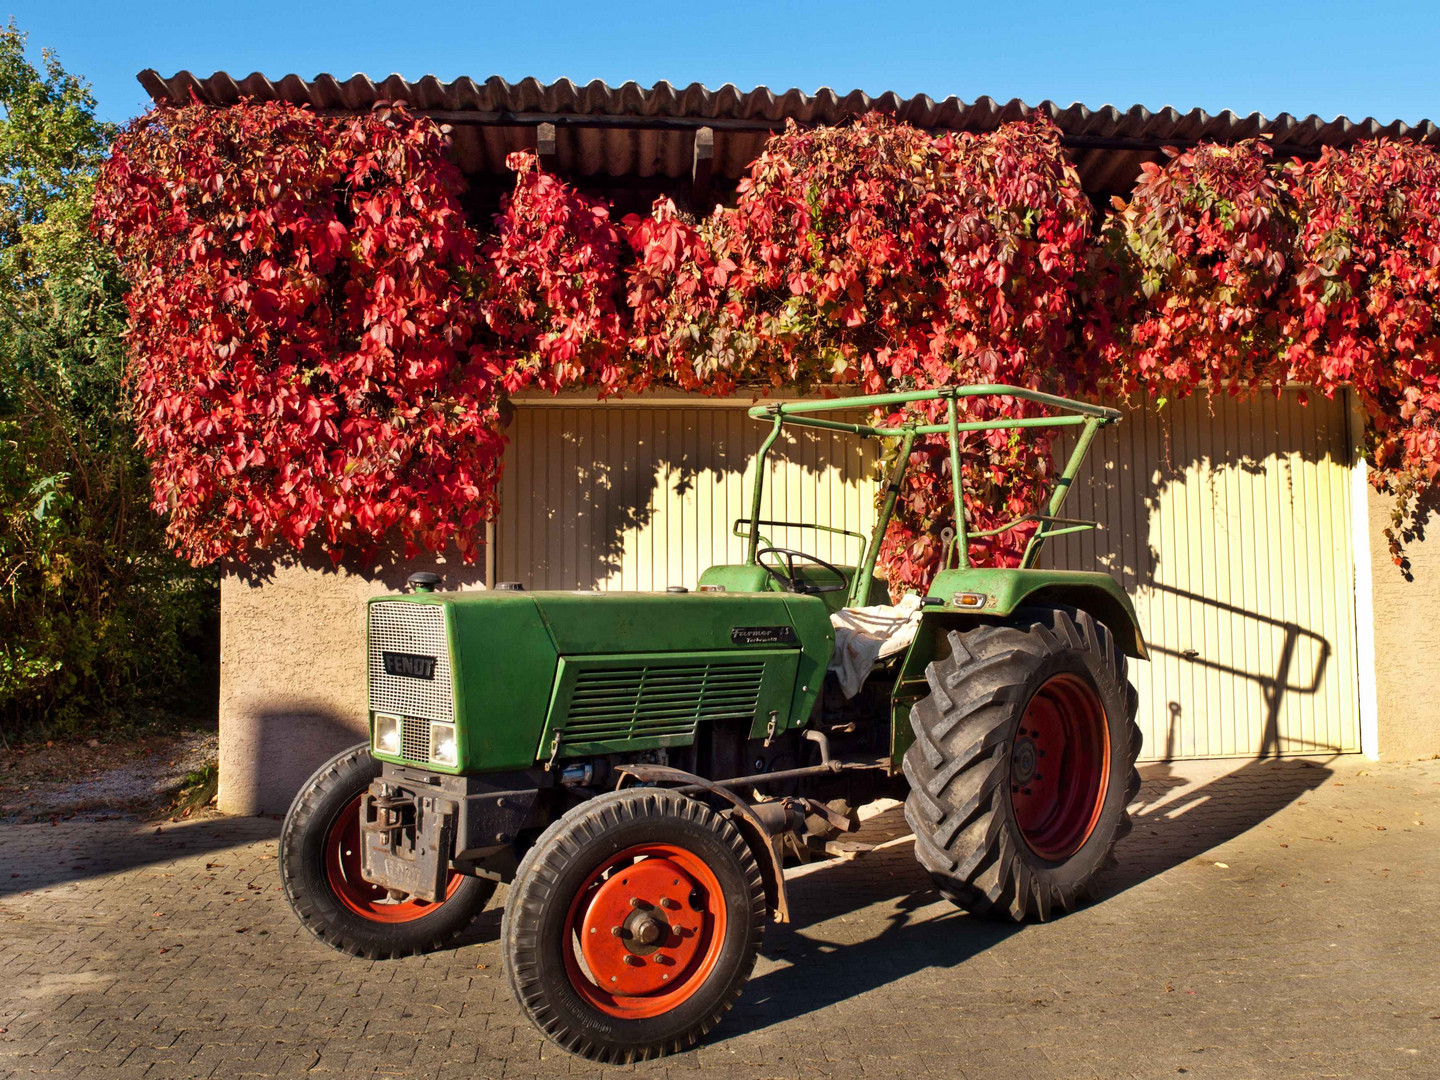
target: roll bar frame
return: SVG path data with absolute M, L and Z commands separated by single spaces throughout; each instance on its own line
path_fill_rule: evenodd
M 871 438 L 900 440 L 898 457 L 886 484 L 884 502 L 847 597 L 847 606 L 856 605 L 868 588 L 916 438 L 939 433 L 947 436 L 954 491 L 955 536 L 943 559 L 948 566 L 953 550 L 961 568 L 969 566 L 969 538 L 995 535 L 1028 521 L 1040 524 L 1022 555 L 1021 568 L 1032 568 L 1048 537 L 1097 527 L 1099 523 L 1059 517 L 1068 493 L 1098 430 L 1123 418 L 1119 410 L 1004 384 L 981 384 L 813 401 L 771 402 L 751 407 L 748 416 L 771 424 L 771 429 L 758 449 L 749 523 L 746 564 L 755 565 L 758 547 L 765 460 L 786 424 Z M 977 533 L 969 532 L 965 518 L 959 435 L 966 432 L 1080 426 L 1080 434 L 1062 472 L 1055 478 L 1044 513 L 1026 514 L 995 528 Z M 945 423 L 910 422 L 894 426 L 839 421 L 819 414 L 882 408 L 929 401 L 946 402 Z M 1054 409 L 1057 415 L 960 422 L 958 401 L 985 397 L 1014 398 Z

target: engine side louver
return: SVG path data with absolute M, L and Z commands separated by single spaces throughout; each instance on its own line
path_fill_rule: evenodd
M 561 735 L 561 748 L 578 749 L 580 745 L 672 736 L 692 736 L 701 720 L 752 719 L 756 712 L 765 666 L 763 662 L 735 664 L 710 664 L 687 666 L 631 666 L 579 672 Z

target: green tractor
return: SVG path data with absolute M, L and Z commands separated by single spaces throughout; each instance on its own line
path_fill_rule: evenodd
M 735 523 L 749 544 L 745 563 L 706 569 L 693 592 L 629 593 L 526 591 L 516 586 L 459 594 L 437 592 L 435 575 L 413 575 L 410 594 L 373 599 L 368 608 L 370 740 L 322 765 L 297 796 L 283 826 L 280 866 L 287 898 L 304 925 L 332 947 L 376 959 L 441 948 L 465 930 L 502 881 L 511 884 L 500 932 L 505 971 L 523 1011 L 560 1047 L 592 1060 L 617 1064 L 689 1048 L 723 1017 L 751 973 L 766 922 L 789 920 L 783 864 L 856 827 L 858 806 L 882 798 L 903 799 L 918 858 L 944 896 L 979 916 L 1048 920 L 1086 899 L 1128 825 L 1141 740 L 1126 657 L 1146 657 L 1130 599 L 1108 574 L 1035 569 L 1045 538 L 1095 526 L 1058 515 L 1097 429 L 1120 419 L 1114 410 L 1012 387 L 994 385 L 758 406 L 749 415 L 772 426 L 760 450 L 749 520 Z M 1081 430 L 1043 511 L 1018 569 L 970 567 L 962 493 L 954 494 L 957 531 L 927 592 L 892 607 L 875 562 L 917 436 L 948 435 L 951 475 L 959 477 L 962 432 L 1074 425 Z M 857 566 L 841 566 L 764 539 L 762 528 L 836 530 L 818 523 L 760 520 L 765 457 L 788 424 L 899 442 L 877 524 Z M 1027 399 L 1046 411 L 1033 418 L 961 422 L 960 399 L 998 395 Z M 946 419 L 887 427 L 834 417 L 927 401 Z M 862 617 L 879 612 L 890 620 L 880 633 L 867 633 Z

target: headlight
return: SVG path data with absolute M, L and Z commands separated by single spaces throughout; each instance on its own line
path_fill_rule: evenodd
M 374 721 L 374 749 L 380 753 L 395 756 L 400 756 L 402 744 L 402 720 L 398 717 L 376 714 Z
M 432 723 L 430 727 L 430 759 L 433 764 L 456 767 L 458 761 L 455 726 L 447 723 Z

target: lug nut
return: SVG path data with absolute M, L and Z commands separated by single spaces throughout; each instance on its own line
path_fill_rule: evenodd
M 674 899 L 667 897 L 663 897 L 660 901 L 660 906 L 664 908 L 673 910 L 679 908 L 679 903 Z
M 611 929 L 612 936 L 619 938 L 627 936 L 625 929 L 620 926 L 616 926 Z
M 629 966 L 639 966 L 644 962 L 637 956 L 628 954 L 623 957 L 623 963 Z

